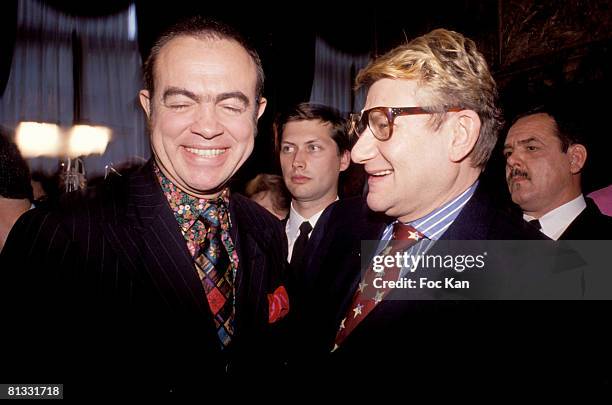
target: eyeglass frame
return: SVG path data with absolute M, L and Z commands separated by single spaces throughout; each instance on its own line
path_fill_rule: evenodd
M 452 107 L 446 108 L 442 111 L 433 111 L 438 108 L 432 107 L 389 107 L 377 106 L 364 111 L 360 113 L 351 113 L 349 117 L 351 129 L 351 132 L 355 133 L 359 139 L 367 127 L 375 138 L 381 141 L 386 141 L 390 139 L 393 133 L 394 121 L 396 117 L 409 115 L 432 114 L 450 112 L 458 112 L 463 110 L 463 108 L 457 107 Z M 385 113 L 389 126 L 389 134 L 387 138 L 377 136 L 370 126 L 369 116 L 370 112 L 375 110 L 382 111 Z M 360 134 L 357 129 L 358 125 L 365 117 L 367 120 L 367 124 Z M 355 120 L 358 115 L 359 119 Z

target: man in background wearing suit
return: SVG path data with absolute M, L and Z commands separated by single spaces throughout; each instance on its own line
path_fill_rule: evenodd
M 149 120 L 153 157 L 145 166 L 129 175 L 115 178 L 84 196 L 70 194 L 57 210 L 33 211 L 17 223 L 7 242 L 2 264 L 19 280 L 8 287 L 28 292 L 23 301 L 33 307 L 32 297 L 36 297 L 33 317 L 50 319 L 51 328 L 36 335 L 52 356 L 77 363 L 75 370 L 98 372 L 105 365 L 113 370 L 106 376 L 112 380 L 135 379 L 153 389 L 170 391 L 177 384 L 196 381 L 200 384 L 215 382 L 229 371 L 235 375 L 252 370 L 267 376 L 282 360 L 283 331 L 289 306 L 284 279 L 286 256 L 280 222 L 253 201 L 229 191 L 228 182 L 253 151 L 257 122 L 265 108 L 262 64 L 255 50 L 233 29 L 220 23 L 195 17 L 173 26 L 157 40 L 144 66 L 145 89 L 140 92 L 140 101 Z M 61 347 L 67 350 L 61 354 L 46 340 L 62 331 L 61 326 L 69 327 Z M 64 325 L 64 313 L 71 313 L 78 325 Z M 63 313 L 49 310 L 45 306 L 58 307 Z M 46 358 L 40 355 L 35 365 Z
M 506 160 L 506 179 L 513 202 L 520 206 L 524 219 L 534 225 L 550 238 L 556 240 L 585 240 L 612 239 L 612 218 L 602 214 L 596 204 L 590 199 L 583 196 L 581 186 L 582 173 L 587 160 L 587 151 L 584 141 L 584 129 L 578 112 L 569 109 L 562 110 L 554 104 L 547 106 L 541 106 L 517 118 L 509 130 L 504 145 L 504 156 Z
M 288 109 L 277 116 L 274 126 L 277 148 L 284 181 L 292 197 L 289 214 L 284 225 L 288 243 L 288 254 L 287 259 L 293 268 L 299 267 L 311 235 L 316 234 L 325 226 L 326 219 L 320 220 L 325 210 L 338 199 L 338 185 L 340 173 L 346 170 L 350 163 L 350 142 L 345 121 L 337 110 L 323 105 L 307 103 L 301 103 Z

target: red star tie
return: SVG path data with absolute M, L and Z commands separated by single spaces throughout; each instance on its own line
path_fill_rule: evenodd
M 373 264 L 371 264 L 366 272 L 355 293 L 353 299 L 345 317 L 341 322 L 335 341 L 334 351 L 368 314 L 380 303 L 389 292 L 391 288 L 375 288 L 373 284 L 375 278 L 382 278 L 383 281 L 398 281 L 401 268 L 397 266 L 385 267 L 384 273 L 378 273 L 373 270 Z M 408 249 L 425 237 L 424 235 L 411 226 L 397 222 L 394 226 L 392 238 L 386 248 L 382 251 L 381 255 L 394 256 L 396 252 L 402 252 Z

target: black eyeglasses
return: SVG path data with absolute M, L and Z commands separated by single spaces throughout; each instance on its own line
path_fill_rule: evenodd
M 364 111 L 361 113 L 354 113 L 350 115 L 351 131 L 360 137 L 367 127 L 370 129 L 375 138 L 381 141 L 385 141 L 391 138 L 393 131 L 394 121 L 397 116 L 425 114 L 434 114 L 439 112 L 457 112 L 463 110 L 458 107 L 445 108 L 441 111 L 437 108 L 433 107 L 375 107 Z

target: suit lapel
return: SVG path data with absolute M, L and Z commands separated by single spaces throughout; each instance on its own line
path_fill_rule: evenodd
M 204 292 L 195 270 L 184 240 L 177 223 L 153 174 L 151 161 L 129 178 L 127 188 L 128 198 L 125 213 L 114 223 L 106 223 L 102 225 L 103 231 L 123 264 L 132 270 L 135 281 L 139 280 L 151 287 L 171 308 L 190 313 L 196 311 L 210 319 L 212 326 L 212 315 L 206 302 Z
M 237 334 L 250 323 L 267 324 L 268 311 L 266 295 L 268 287 L 268 275 L 269 267 L 265 253 L 270 248 L 272 233 L 272 229 L 267 228 L 258 221 L 259 214 L 249 206 L 245 198 L 233 192 L 230 203 L 230 213 L 232 220 L 231 236 L 239 257 L 239 265 L 236 277 L 236 320 L 235 329 Z
M 561 240 L 571 240 L 573 239 L 578 240 L 590 238 L 595 239 L 602 239 L 608 236 L 599 235 L 598 230 L 598 220 L 604 219 L 603 215 L 593 201 L 589 198 L 585 198 L 586 206 L 582 212 L 573 220 L 559 238 Z
M 316 224 L 308 241 L 308 245 L 307 250 L 310 253 L 317 252 L 320 244 L 326 232 L 325 232 L 332 213 L 336 205 L 337 201 L 331 204 L 323 211 Z

